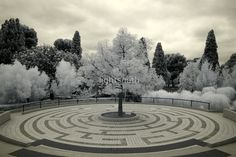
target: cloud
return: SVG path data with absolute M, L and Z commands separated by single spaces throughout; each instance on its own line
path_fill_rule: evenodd
M 79 31 L 81 35 L 83 48 L 86 52 L 96 52 L 97 42 L 105 39 L 112 40 L 120 27 L 127 27 L 130 32 L 138 35 L 138 37 L 144 36 L 150 38 L 154 42 L 153 49 L 155 48 L 157 42 L 162 42 L 165 53 L 172 53 L 179 52 L 183 54 L 188 58 L 200 57 L 203 53 L 207 34 L 210 29 L 214 29 L 219 48 L 218 48 L 221 63 L 224 63 L 235 50 L 236 36 L 235 27 L 236 29 L 236 21 L 235 17 L 236 11 L 236 1 L 232 0 L 180 0 L 176 1 L 172 0 L 127 0 L 123 1 L 119 0 L 101 0 L 97 1 L 91 0 L 40 0 L 19 0 L 15 1 L 11 0 L 0 0 L 0 7 L 1 12 L 0 17 L 0 23 L 3 23 L 5 19 L 12 17 L 19 17 L 22 23 L 34 28 L 38 33 L 39 43 L 52 44 L 58 38 L 72 38 L 75 30 Z M 153 53 L 149 54 L 152 59 Z

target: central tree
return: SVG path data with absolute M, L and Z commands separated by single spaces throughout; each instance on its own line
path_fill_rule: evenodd
M 134 94 L 140 95 L 147 90 L 158 89 L 162 88 L 164 86 L 164 82 L 162 78 L 157 76 L 154 69 L 149 67 L 147 63 L 147 58 L 146 51 L 143 51 L 143 42 L 139 42 L 135 36 L 127 32 L 127 29 L 120 29 L 117 35 L 113 40 L 112 46 L 107 42 L 100 42 L 98 45 L 98 50 L 95 56 L 91 59 L 89 64 L 91 71 L 88 75 L 93 79 L 96 85 L 101 85 L 105 88 L 101 91 L 106 94 L 112 94 L 119 95 L 119 100 L 118 115 L 121 116 L 123 115 L 122 101 L 127 92 L 130 92 Z

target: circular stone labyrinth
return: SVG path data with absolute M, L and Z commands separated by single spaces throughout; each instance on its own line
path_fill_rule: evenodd
M 43 110 L 22 115 L 20 114 L 13 114 L 12 120 L 1 127 L 0 132 L 2 135 L 25 143 L 36 142 L 45 139 L 58 143 L 73 146 L 79 146 L 91 148 L 137 148 L 161 146 L 186 141 L 192 139 L 203 141 L 211 144 L 229 139 L 236 136 L 236 127 L 235 123 L 222 117 L 223 116 L 216 113 L 205 112 L 196 110 L 156 105 L 136 104 L 124 104 L 124 111 L 136 113 L 135 114 L 139 117 L 130 121 L 105 121 L 100 118 L 101 114 L 105 112 L 113 112 L 117 110 L 117 104 L 95 104 L 93 105 L 82 105 L 63 107 Z

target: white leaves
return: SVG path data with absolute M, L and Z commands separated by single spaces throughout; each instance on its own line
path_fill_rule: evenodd
M 217 86 L 218 74 L 218 73 L 211 70 L 211 67 L 208 62 L 204 62 L 202 65 L 201 70 L 198 69 L 198 67 L 199 63 L 197 62 L 195 63 L 189 63 L 185 68 L 183 72 L 180 76 L 180 86 L 185 89 L 190 90 L 201 90 L 205 87 L 213 86 Z
M 59 95 L 70 96 L 75 89 L 81 84 L 81 78 L 79 78 L 73 65 L 72 67 L 71 64 L 69 62 L 65 62 L 63 59 L 59 64 L 57 68 L 56 76 L 59 82 L 59 84 L 58 86 L 54 85 L 54 90 L 57 95 Z
M 232 72 L 231 72 L 227 69 L 223 69 L 222 73 L 223 77 L 223 86 L 230 86 L 236 89 L 236 65 L 232 68 Z
M 190 90 L 196 90 L 196 88 L 197 88 L 195 84 L 197 80 L 197 78 L 199 74 L 198 63 L 189 63 L 185 68 L 183 72 L 180 75 L 180 86 L 185 89 Z
M 175 92 L 173 92 L 173 93 L 162 90 L 156 91 L 150 91 L 143 95 L 143 97 L 155 97 L 166 98 L 170 98 L 170 99 L 161 99 L 157 100 L 161 103 L 166 104 L 172 104 L 171 100 L 171 98 L 175 99 L 181 99 L 190 100 L 201 101 L 210 103 L 210 106 L 212 110 L 221 111 L 226 107 L 229 107 L 231 94 L 232 94 L 236 91 L 233 92 L 232 89 L 226 88 L 215 89 L 216 93 L 211 91 L 215 88 L 212 87 L 212 88 L 205 89 L 204 91 L 200 92 L 201 91 L 196 91 L 192 93 L 189 91 L 184 90 L 179 93 Z M 182 105 L 180 106 L 190 107 L 190 101 L 176 100 L 174 101 L 174 105 Z M 194 102 L 192 104 L 194 108 L 203 108 L 208 109 L 208 108 L 207 104 Z M 152 102 L 152 98 L 144 98 L 143 101 L 146 102 Z
M 143 55 L 139 55 L 136 53 L 140 53 L 140 49 L 139 40 L 137 40 L 136 36 L 129 33 L 125 29 L 121 29 L 118 33 L 116 37 L 113 41 L 113 45 L 109 45 L 108 42 L 100 42 L 98 45 L 98 52 L 91 59 L 91 63 L 86 65 L 92 67 L 92 73 L 87 73 L 89 78 L 93 79 L 96 85 L 100 83 L 96 80 L 102 80 L 110 78 L 116 80 L 129 80 L 129 84 L 121 81 L 113 81 L 112 84 L 107 84 L 103 87 L 106 87 L 102 91 L 108 94 L 112 94 L 117 93 L 117 86 L 121 87 L 122 85 L 124 91 L 128 91 L 133 93 L 140 94 L 144 92 L 149 89 L 160 89 L 164 87 L 164 82 L 162 78 L 157 76 L 154 69 L 150 68 L 145 64 L 147 61 L 147 56 Z M 130 81 L 132 80 L 138 80 L 136 81 Z
M 1 65 L 0 68 L 0 80 L 1 84 L 0 91 L 0 103 L 9 103 L 21 101 L 26 101 L 26 98 L 30 98 L 32 100 L 38 99 L 43 97 L 47 94 L 45 90 L 47 85 L 48 78 L 43 72 L 40 76 L 40 74 L 37 69 L 37 68 L 26 70 L 25 66 L 21 65 L 17 60 L 13 65 Z
M 212 69 L 209 63 L 208 62 L 204 62 L 202 65 L 201 70 L 197 78 L 197 80 L 196 85 L 199 90 L 200 90 L 204 87 L 213 86 L 217 86 L 218 73 L 211 70 Z

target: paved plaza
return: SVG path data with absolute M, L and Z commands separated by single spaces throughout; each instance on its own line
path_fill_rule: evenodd
M 205 152 L 210 153 L 209 157 L 213 154 L 218 154 L 219 157 L 229 156 L 233 154 L 226 153 L 218 149 L 210 148 L 219 145 L 236 138 L 236 127 L 235 122 L 229 120 L 222 117 L 222 114 L 182 108 L 157 105 L 139 104 L 125 104 L 123 109 L 127 112 L 133 112 L 138 116 L 130 121 L 108 121 L 101 118 L 101 114 L 105 112 L 117 111 L 117 104 L 94 104 L 92 105 L 81 105 L 55 108 L 22 114 L 20 113 L 12 113 L 11 120 L 0 127 L 0 134 L 5 137 L 26 144 L 28 147 L 11 152 L 11 156 L 21 156 L 22 153 L 33 153 L 38 152 L 40 157 L 40 153 L 51 154 L 59 156 L 76 156 L 74 152 L 105 154 L 111 154 L 156 153 L 162 156 L 174 156 L 188 154 L 195 154 Z

